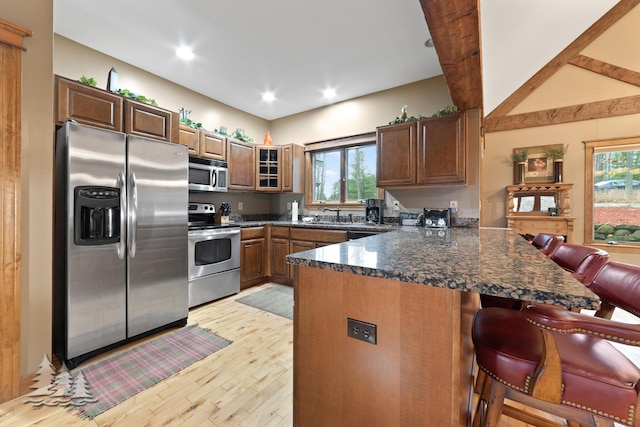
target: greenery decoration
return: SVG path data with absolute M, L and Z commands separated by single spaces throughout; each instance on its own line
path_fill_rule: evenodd
M 134 99 L 140 102 L 141 102 L 154 106 L 158 106 L 158 105 L 154 99 L 148 98 L 142 95 L 138 95 L 132 92 L 127 89 L 119 89 L 115 92 L 119 95 L 123 96 L 127 98 Z
M 563 158 L 566 153 L 568 149 L 568 144 L 566 145 L 555 145 L 549 146 L 544 149 L 544 154 L 548 157 L 554 160 L 560 159 L 564 159 Z
M 217 128 L 213 131 L 216 133 L 220 135 L 226 136 L 230 136 L 226 133 L 228 132 L 225 130 L 219 129 Z
M 512 153 L 511 157 L 514 162 L 519 163 L 525 162 L 527 159 L 529 154 L 528 149 L 523 149 L 519 151 L 517 151 Z
M 459 109 L 454 105 L 452 106 L 448 106 L 444 108 L 439 110 L 431 116 L 434 117 L 440 117 L 446 115 L 453 114 L 459 112 Z
M 80 79 L 78 81 L 81 83 L 91 86 L 95 87 L 97 83 L 95 79 L 92 77 L 87 78 L 85 75 L 82 75 Z
M 253 142 L 253 139 L 245 134 L 242 133 L 237 130 L 230 134 L 229 137 L 240 140 L 246 142 Z
M 414 116 L 407 117 L 405 118 L 397 117 L 393 120 L 389 122 L 390 125 L 402 123 L 419 120 L 425 117 L 421 115 L 416 117 Z
M 198 123 L 193 121 L 189 119 L 180 119 L 180 123 L 195 129 L 201 130 L 205 130 L 201 123 Z

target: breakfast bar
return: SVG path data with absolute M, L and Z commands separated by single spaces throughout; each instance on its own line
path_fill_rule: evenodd
M 473 348 L 470 335 L 472 319 L 478 307 L 480 293 L 578 308 L 596 309 L 599 304 L 598 298 L 569 274 L 539 252 L 517 233 L 509 229 L 472 228 L 428 229 L 413 227 L 405 227 L 396 231 L 289 255 L 286 260 L 295 266 L 294 349 L 294 424 L 298 426 L 321 426 L 332 425 L 365 426 L 417 425 L 426 426 L 464 426 L 471 422 Z

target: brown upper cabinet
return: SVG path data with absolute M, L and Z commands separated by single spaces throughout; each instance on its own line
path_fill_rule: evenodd
M 188 126 L 180 124 L 179 129 L 179 143 L 188 147 L 188 152 L 190 156 L 194 156 L 223 161 L 227 161 L 227 144 L 226 137 L 217 134 L 213 132 L 202 130 L 198 130 Z
M 61 125 L 66 119 L 71 119 L 83 124 L 169 142 L 177 141 L 179 137 L 178 131 L 179 119 L 178 114 L 170 111 L 118 95 L 108 91 L 87 85 L 59 76 L 55 76 L 56 84 L 56 124 Z
M 383 188 L 403 187 L 460 185 L 466 183 L 466 159 L 467 145 L 466 116 L 463 112 L 436 118 L 427 118 L 412 122 L 377 127 L 377 186 Z
M 228 190 L 255 191 L 255 144 L 245 142 L 229 138 L 227 140 L 227 152 L 229 172 L 228 185 Z
M 124 98 L 116 94 L 58 76 L 56 76 L 57 103 L 56 108 L 56 122 L 60 125 L 69 118 L 84 124 L 121 132 L 123 128 L 123 112 Z
M 179 116 L 171 111 L 165 110 L 148 104 L 125 98 L 124 101 L 125 110 L 124 119 L 124 131 L 126 134 L 155 139 L 167 142 L 175 141 L 179 139 L 178 131 L 179 127 Z

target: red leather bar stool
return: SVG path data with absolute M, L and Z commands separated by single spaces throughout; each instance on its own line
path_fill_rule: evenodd
M 538 233 L 532 241 L 532 245 L 541 251 L 547 256 L 551 254 L 555 250 L 557 246 L 563 244 L 565 240 L 563 236 L 543 233 Z
M 575 278 L 587 286 L 590 282 L 595 274 L 609 259 L 609 254 L 603 250 L 578 244 L 574 244 L 564 243 L 556 247 L 549 257 L 557 264 L 564 269 L 572 273 Z
M 542 305 L 530 305 L 523 311 L 495 308 L 482 309 L 477 312 L 472 325 L 472 338 L 475 346 L 477 364 L 490 381 L 488 398 L 482 401 L 474 417 L 474 426 L 498 426 L 502 413 L 532 425 L 553 425 L 548 420 L 505 404 L 504 398 L 567 420 L 570 425 L 613 426 L 614 422 L 627 426 L 640 426 L 640 369 L 611 343 L 615 342 L 640 347 L 640 325 L 622 323 L 578 313 L 557 307 Z M 640 313 L 640 266 L 615 262 L 610 262 L 601 267 L 591 282 L 591 288 L 608 304 L 635 314 Z

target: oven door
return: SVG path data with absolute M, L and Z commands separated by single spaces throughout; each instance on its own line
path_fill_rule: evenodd
M 188 233 L 189 279 L 191 279 L 239 268 L 240 266 L 240 227 L 236 227 L 229 229 L 221 228 L 217 229 L 191 230 Z

